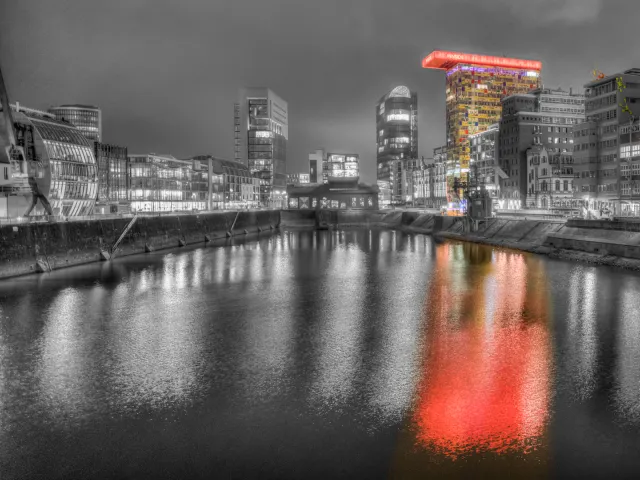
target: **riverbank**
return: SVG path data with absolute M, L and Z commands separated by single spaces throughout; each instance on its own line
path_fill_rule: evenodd
M 137 217 L 131 226 L 132 219 L 123 218 L 69 222 L 41 223 L 0 227 L 0 278 L 14 277 L 31 273 L 42 272 L 109 259 L 113 255 L 120 257 L 158 250 L 205 243 L 226 237 L 276 229 L 280 223 L 280 212 L 275 210 L 259 211 L 222 212 L 160 217 Z M 124 233 L 123 239 L 114 253 L 112 248 Z

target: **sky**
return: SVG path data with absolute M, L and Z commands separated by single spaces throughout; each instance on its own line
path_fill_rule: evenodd
M 130 153 L 169 153 L 180 159 L 203 154 L 233 159 L 233 106 L 239 86 L 267 86 L 289 103 L 288 172 L 308 172 L 308 153 L 316 149 L 361 155 L 361 180 L 375 182 L 376 162 L 375 135 L 375 103 L 394 86 L 405 85 L 419 94 L 419 154 L 431 158 L 434 148 L 445 144 L 445 117 L 444 72 L 421 68 L 421 59 L 435 49 L 541 60 L 544 86 L 581 89 L 595 68 L 609 74 L 640 65 L 637 30 L 640 6 L 639 0 L 230 0 L 21 0 L 0 2 L 0 61 L 11 100 L 39 110 L 64 103 L 86 103 L 99 106 L 103 112 L 103 141 L 128 147 Z

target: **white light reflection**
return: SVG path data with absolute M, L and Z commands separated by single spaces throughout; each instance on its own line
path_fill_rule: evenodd
M 400 254 L 396 259 L 396 267 L 380 277 L 381 285 L 378 291 L 383 297 L 381 303 L 388 314 L 380 317 L 382 321 L 378 351 L 374 352 L 378 368 L 374 373 L 368 394 L 370 404 L 377 417 L 376 421 L 369 424 L 373 426 L 382 427 L 401 421 L 410 406 L 415 385 L 419 377 L 422 310 L 423 299 L 427 291 L 432 265 L 431 260 L 423 258 L 416 262 L 415 254 L 408 255 Z M 366 311 L 367 305 L 362 305 L 362 311 Z M 404 285 L 402 289 L 395 288 L 400 284 Z
M 639 281 L 634 278 L 628 278 L 621 293 L 620 324 L 617 330 L 617 373 L 616 377 L 617 383 L 614 396 L 616 405 L 619 412 L 627 421 L 633 424 L 640 424 L 640 299 L 637 293 L 640 289 Z
M 98 373 L 92 371 L 92 361 L 94 354 L 90 340 L 92 336 L 89 330 L 92 318 L 90 311 L 82 304 L 85 293 L 72 288 L 68 288 L 61 291 L 48 308 L 40 345 L 37 373 L 40 389 L 40 398 L 49 413 L 58 419 L 71 417 L 80 418 L 88 413 L 93 401 L 90 396 L 92 377 Z
M 326 283 L 326 288 L 323 293 L 325 309 L 318 334 L 321 339 L 321 347 L 317 377 L 313 380 L 311 395 L 312 402 L 322 408 L 334 408 L 346 401 L 353 390 L 356 370 L 360 360 L 361 324 L 363 320 L 362 304 L 356 300 L 364 296 L 363 268 L 365 264 L 364 253 L 357 248 L 349 250 L 337 249 L 330 252 L 326 274 L 331 281 Z
M 590 268 L 581 276 L 579 272 L 583 269 L 576 269 L 571 276 L 570 281 L 568 323 L 568 343 L 567 347 L 569 367 L 572 371 L 569 377 L 573 384 L 573 392 L 579 400 L 584 400 L 590 397 L 595 387 L 595 375 L 597 348 L 596 319 L 597 281 L 595 268 Z
M 260 296 L 263 301 L 249 301 L 258 311 L 248 312 L 246 316 L 250 323 L 246 325 L 245 349 L 242 358 L 242 376 L 250 380 L 243 382 L 246 397 L 261 401 L 280 392 L 284 385 L 284 379 L 289 378 L 287 371 L 291 366 L 292 350 L 295 344 L 293 311 L 295 290 L 293 266 L 290 252 L 286 249 L 274 253 L 269 251 L 273 263 L 269 270 L 271 272 L 270 281 L 262 284 L 260 291 L 251 294 Z M 259 260 L 264 253 L 257 250 L 252 252 Z M 254 263 L 252 259 L 245 257 L 244 264 Z M 238 257 L 234 262 L 241 261 Z

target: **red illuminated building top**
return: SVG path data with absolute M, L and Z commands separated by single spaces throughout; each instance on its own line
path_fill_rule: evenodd
M 500 57 L 462 53 L 446 51 L 434 51 L 422 60 L 422 68 L 448 70 L 461 63 L 465 64 L 498 67 L 524 69 L 538 71 L 542 69 L 542 63 L 539 61 Z

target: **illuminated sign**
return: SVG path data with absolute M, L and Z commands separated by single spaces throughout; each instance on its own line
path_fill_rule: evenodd
M 409 121 L 410 117 L 408 114 L 389 114 L 387 117 L 387 121 Z
M 422 68 L 447 70 L 461 63 L 476 65 L 523 69 L 539 71 L 542 67 L 542 63 L 538 61 L 510 58 L 470 54 L 446 51 L 434 51 L 422 60 Z
M 255 135 L 257 139 L 258 138 L 270 138 L 271 136 L 271 132 L 267 131 L 256 131 Z

